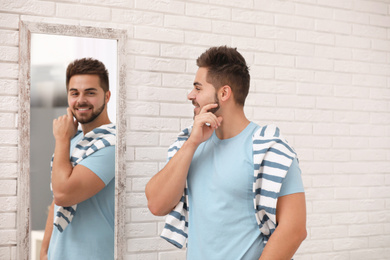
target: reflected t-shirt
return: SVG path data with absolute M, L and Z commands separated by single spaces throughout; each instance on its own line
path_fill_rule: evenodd
M 88 168 L 96 174 L 106 185 L 101 191 L 92 197 L 78 204 L 75 215 L 72 221 L 62 233 L 54 226 L 48 252 L 48 259 L 52 260 L 65 259 L 79 260 L 92 259 L 114 259 L 114 245 L 115 191 L 115 145 L 100 149 L 80 162 L 80 164 Z M 74 137 L 71 142 L 71 152 L 79 140 L 83 137 L 82 131 L 78 136 Z M 59 207 L 55 204 L 54 214 Z

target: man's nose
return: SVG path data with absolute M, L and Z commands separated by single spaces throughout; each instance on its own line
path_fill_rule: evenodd
M 192 100 L 196 98 L 195 97 L 194 90 L 191 90 L 188 94 L 187 96 L 188 100 Z
M 86 102 L 86 95 L 82 94 L 79 94 L 77 101 L 77 102 L 81 104 Z

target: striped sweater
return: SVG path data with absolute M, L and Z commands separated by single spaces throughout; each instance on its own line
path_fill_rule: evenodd
M 259 229 L 267 241 L 274 231 L 276 227 L 276 206 L 279 193 L 281 189 L 282 183 L 294 158 L 297 156 L 293 149 L 281 135 L 278 128 L 273 125 L 262 126 L 252 137 L 253 143 L 253 157 L 254 167 L 253 190 L 253 200 L 256 218 Z M 179 248 L 183 248 L 186 243 L 188 236 L 188 211 L 190 210 L 188 201 L 187 184 L 180 202 L 176 206 L 166 217 L 165 224 L 161 237 Z M 176 141 L 169 147 L 168 154 L 168 160 L 171 159 L 189 137 L 192 129 L 192 126 L 183 130 L 179 135 Z

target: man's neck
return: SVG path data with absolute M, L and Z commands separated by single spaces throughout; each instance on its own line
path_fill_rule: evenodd
M 242 108 L 237 110 L 231 111 L 228 113 L 224 113 L 228 115 L 221 115 L 223 119 L 221 125 L 217 130 L 216 128 L 216 134 L 219 139 L 228 139 L 233 137 L 237 135 L 243 131 L 248 125 L 250 122 L 246 117 Z
M 92 121 L 92 122 L 85 124 L 81 124 L 82 132 L 83 130 L 84 135 L 96 128 L 106 124 L 110 124 L 111 122 L 108 117 L 108 115 L 100 117 L 99 117 Z

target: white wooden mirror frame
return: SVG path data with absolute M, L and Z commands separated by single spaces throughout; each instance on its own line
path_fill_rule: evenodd
M 116 115 L 117 129 L 115 181 L 115 259 L 119 260 L 123 259 L 126 244 L 124 231 L 125 213 L 124 207 L 125 191 L 125 157 L 126 145 L 125 141 L 126 127 L 126 119 L 125 115 L 126 107 L 126 66 L 125 61 L 126 53 L 125 49 L 127 37 L 127 31 L 107 28 L 87 27 L 80 26 L 42 23 L 28 22 L 20 21 L 19 56 L 19 75 L 18 84 L 19 94 L 18 129 L 19 133 L 18 140 L 18 179 L 17 198 L 18 202 L 17 209 L 17 259 L 29 259 L 30 245 L 30 211 L 30 105 L 30 86 L 31 48 L 31 33 L 85 37 L 117 40 L 118 44 L 118 76 Z

